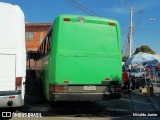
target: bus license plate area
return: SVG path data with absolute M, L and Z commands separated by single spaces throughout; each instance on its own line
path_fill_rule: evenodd
M 83 86 L 83 90 L 89 91 L 90 90 L 96 90 L 96 86 Z

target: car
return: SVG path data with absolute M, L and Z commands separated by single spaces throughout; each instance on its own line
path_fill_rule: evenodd
M 130 71 L 130 77 L 139 78 L 144 78 L 145 74 L 146 74 L 145 69 L 144 67 L 133 67 L 135 68 L 131 68 Z

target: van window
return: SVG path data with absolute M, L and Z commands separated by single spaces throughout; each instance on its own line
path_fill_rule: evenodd
M 140 72 L 140 68 L 133 68 L 133 70 L 132 68 L 130 72 L 136 72 L 136 73 Z

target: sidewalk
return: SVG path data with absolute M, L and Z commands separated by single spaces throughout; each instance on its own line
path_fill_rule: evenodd
M 153 104 L 154 102 L 157 108 L 157 111 L 160 112 L 160 80 L 156 81 L 156 83 L 154 82 L 153 81 L 152 85 L 153 83 L 154 95 L 150 96 L 151 102 L 152 100 Z

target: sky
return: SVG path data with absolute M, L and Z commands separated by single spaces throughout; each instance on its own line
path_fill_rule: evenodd
M 160 4 L 160 0 L 73 0 L 76 2 L 102 17 L 114 19 L 120 22 L 121 29 L 122 43 L 122 47 L 125 51 L 126 45 L 127 37 L 129 33 L 130 21 L 130 10 L 131 6 L 134 8 L 133 17 L 134 32 L 133 35 L 133 53 L 136 48 L 141 46 L 142 45 L 147 45 L 157 53 L 155 54 L 160 54 Z M 4 0 L 0 2 L 5 2 L 19 5 L 23 11 L 25 15 L 25 18 L 26 22 L 39 23 L 51 22 L 52 23 L 57 16 L 61 14 L 71 14 L 86 15 L 90 15 L 91 13 L 89 14 L 76 7 L 68 2 L 71 0 Z M 124 54 L 126 53 L 124 50 Z

